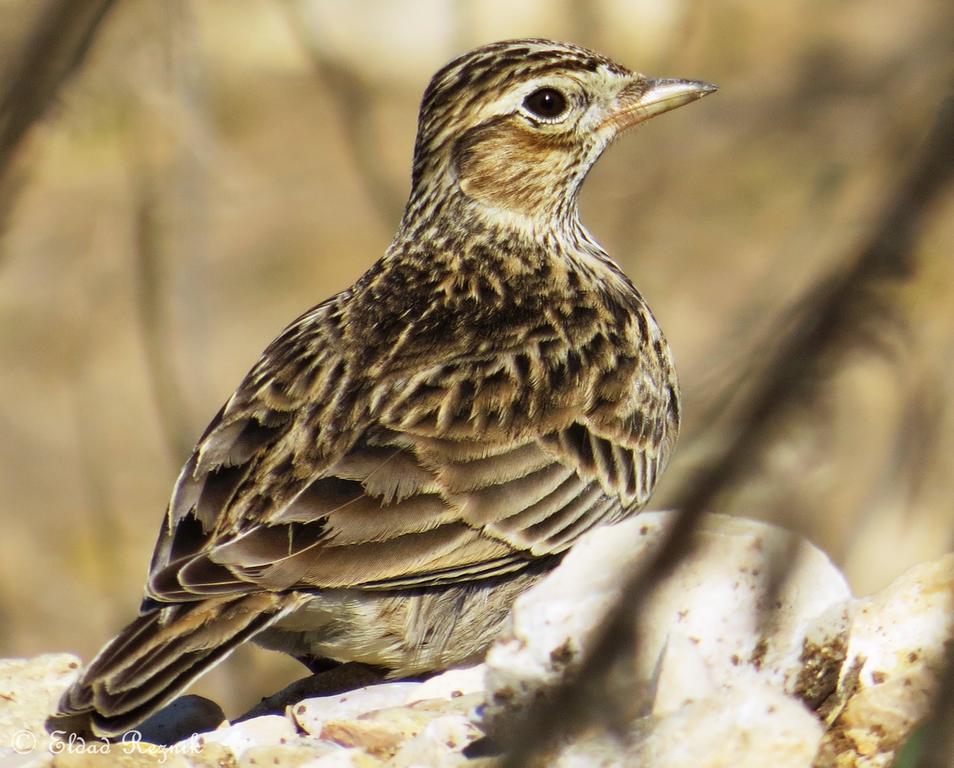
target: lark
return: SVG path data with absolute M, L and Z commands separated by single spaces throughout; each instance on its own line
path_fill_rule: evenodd
M 586 531 L 636 513 L 647 501 L 677 441 L 681 406 L 670 349 L 642 295 L 581 224 L 576 200 L 587 173 L 606 147 L 627 128 L 711 93 L 716 87 L 702 82 L 645 77 L 585 48 L 543 40 L 514 40 L 483 46 L 450 62 L 434 76 L 423 96 L 413 162 L 411 193 L 400 226 L 385 254 L 354 285 L 303 314 L 273 341 L 206 429 L 178 477 L 156 544 L 139 616 L 106 645 L 63 697 L 49 727 L 112 737 L 134 727 L 246 640 L 292 654 L 313 668 L 350 660 L 375 665 L 397 679 L 478 659 L 498 632 L 515 597 L 550 570 Z

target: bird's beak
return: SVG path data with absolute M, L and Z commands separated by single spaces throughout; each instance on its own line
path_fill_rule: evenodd
M 601 127 L 610 126 L 618 133 L 656 116 L 694 101 L 710 94 L 717 90 L 717 86 L 706 82 L 677 79 L 653 79 L 638 75 L 633 78 L 632 82 L 624 87 L 617 98 L 616 106 L 604 121 Z

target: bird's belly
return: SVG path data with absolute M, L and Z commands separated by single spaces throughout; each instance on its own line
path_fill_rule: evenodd
M 328 590 L 317 594 L 300 608 L 253 638 L 256 643 L 268 649 L 282 651 L 298 658 L 327 659 L 343 662 L 359 662 L 388 668 L 390 677 L 403 677 L 441 669 L 478 659 L 500 633 L 515 598 L 546 574 L 538 569 L 482 582 L 403 592 L 382 592 L 351 590 Z

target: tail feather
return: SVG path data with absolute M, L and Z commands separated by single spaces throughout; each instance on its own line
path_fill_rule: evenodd
M 256 593 L 247 595 L 211 598 L 192 603 L 167 606 L 138 617 L 105 646 L 73 685 L 62 696 L 57 713 L 47 720 L 47 730 L 105 737 L 118 736 L 134 727 L 171 700 L 192 682 L 225 658 L 239 645 L 261 631 L 296 607 L 300 600 L 295 594 Z

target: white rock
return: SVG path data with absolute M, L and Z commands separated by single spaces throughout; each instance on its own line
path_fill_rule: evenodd
M 943 663 L 946 643 L 954 633 L 954 553 L 937 560 L 916 566 L 903 574 L 888 587 L 872 597 L 858 600 L 850 637 L 846 671 L 857 661 L 861 664 L 858 681 L 863 688 L 883 683 L 890 678 L 925 666 L 938 667 Z
M 297 730 L 291 719 L 277 715 L 266 715 L 237 723 L 233 725 L 226 725 L 216 730 L 202 734 L 196 741 L 189 739 L 174 745 L 174 750 L 178 749 L 184 753 L 195 744 L 199 746 L 209 743 L 217 743 L 229 748 L 237 758 L 241 757 L 244 751 L 250 748 L 270 745 L 283 744 L 293 740 L 297 737 Z
M 299 764 L 298 768 L 375 768 L 384 764 L 359 750 L 351 749 L 338 749 L 337 751 L 329 753 L 308 762 Z
M 357 749 L 342 749 L 319 758 L 300 765 L 299 768 L 372 768 L 383 764 L 380 760 L 376 760 Z
M 664 649 L 655 683 L 656 689 L 653 701 L 652 714 L 659 716 L 678 710 L 690 703 L 708 698 L 716 693 L 717 687 L 705 661 L 697 646 L 681 631 L 675 630 L 670 635 Z
M 296 722 L 308 734 L 319 735 L 326 721 L 349 719 L 364 713 L 406 704 L 421 686 L 418 682 L 393 682 L 373 685 L 334 695 L 306 699 L 289 709 Z
M 823 734 L 823 727 L 816 717 L 799 702 L 766 682 L 754 682 L 744 686 L 731 688 L 645 723 L 646 735 L 631 748 L 625 764 L 647 766 L 654 768 L 767 768 L 810 768 Z M 558 762 L 560 768 L 570 768 L 573 763 Z
M 633 660 L 634 680 L 618 679 L 620 692 L 648 693 L 627 743 L 592 730 L 546 763 L 562 768 L 593 768 L 638 765 L 650 768 L 810 768 L 813 764 L 847 768 L 887 768 L 915 725 L 927 714 L 954 630 L 954 554 L 914 568 L 876 596 L 851 600 L 842 577 L 823 554 L 800 538 L 762 523 L 709 515 L 701 524 L 697 550 L 648 596 L 639 613 L 640 644 Z M 493 730 L 574 664 L 617 593 L 620 581 L 636 558 L 649 559 L 673 517 L 664 513 L 648 513 L 586 536 L 552 575 L 518 600 L 508 634 L 493 647 L 486 664 L 445 672 L 423 683 L 383 683 L 332 696 L 308 699 L 290 708 L 288 717 L 269 715 L 222 728 L 179 743 L 165 752 L 144 743 L 171 768 L 218 764 L 247 768 L 264 765 L 310 768 L 454 768 L 468 764 L 460 751 L 482 735 L 469 716 L 487 695 L 483 724 Z M 77 672 L 78 660 L 66 655 L 0 661 L 0 739 L 0 763 L 26 768 L 51 762 L 42 720 Z M 16 754 L 9 739 L 23 729 L 38 736 L 37 748 L 28 755 Z M 774 566 L 786 566 L 787 576 L 768 600 Z M 97 764 L 118 766 L 125 757 L 114 749 L 109 756 L 97 756 Z M 817 708 L 817 716 L 797 696 Z
M 707 692 L 710 686 L 744 685 L 757 676 L 793 691 L 798 687 L 806 638 L 820 646 L 833 643 L 847 631 L 849 590 L 841 574 L 821 551 L 796 535 L 765 523 L 711 514 L 703 518 L 697 532 L 698 545 L 665 582 L 657 586 L 640 609 L 640 640 L 635 666 L 637 683 L 666 678 L 667 689 L 659 706 L 662 712 Z M 487 658 L 487 684 L 491 697 L 486 712 L 490 721 L 509 712 L 557 680 L 568 665 L 572 665 L 618 594 L 622 578 L 637 561 L 648 562 L 674 518 L 673 513 L 643 513 L 632 519 L 593 531 L 578 543 L 552 575 L 516 600 L 510 632 L 493 646 Z M 692 661 L 698 674 L 677 674 L 666 661 L 666 648 L 685 647 L 687 642 L 696 648 Z M 779 564 L 787 569 L 771 606 L 765 606 Z M 681 653 L 667 656 L 681 664 Z
M 408 704 L 418 701 L 442 698 L 450 699 L 475 693 L 483 692 L 486 673 L 486 668 L 484 663 L 467 668 L 453 669 L 431 678 L 418 685 L 411 691 L 405 700 Z
M 64 690 L 78 677 L 81 664 L 77 657 L 69 654 L 47 654 L 30 659 L 0 659 L 0 762 L 13 761 L 24 765 L 31 760 L 50 756 L 48 750 L 51 740 L 44 727 L 45 719 L 54 709 Z
M 896 751 L 907 738 L 916 724 L 928 715 L 945 659 L 945 645 L 954 638 L 954 553 L 940 559 L 914 567 L 874 596 L 856 601 L 855 620 L 852 625 L 847 660 L 843 667 L 838 692 L 840 706 L 831 713 L 832 724 L 823 747 L 833 766 L 891 766 Z
M 327 742 L 305 737 L 277 745 L 252 747 L 245 750 L 236 768 L 260 768 L 264 765 L 273 768 L 374 768 L 382 763 L 359 750 L 343 748 L 337 745 Z
M 465 715 L 478 704 L 481 698 L 480 693 L 449 699 L 430 699 L 401 706 L 375 710 L 349 718 L 330 719 L 324 722 L 320 736 L 341 746 L 358 748 L 377 758 L 389 760 L 410 742 L 420 738 L 415 749 L 433 752 L 435 731 L 427 731 L 436 721 L 449 718 L 440 731 L 447 737 L 441 744 L 441 752 L 448 753 L 461 749 L 468 743 L 479 737 L 479 733 Z
M 461 753 L 464 747 L 481 737 L 481 733 L 465 715 L 446 715 L 435 718 L 418 734 L 404 743 L 395 754 L 388 764 L 394 766 L 427 766 L 431 768 L 444 768 L 450 766 L 462 765 L 467 762 Z

